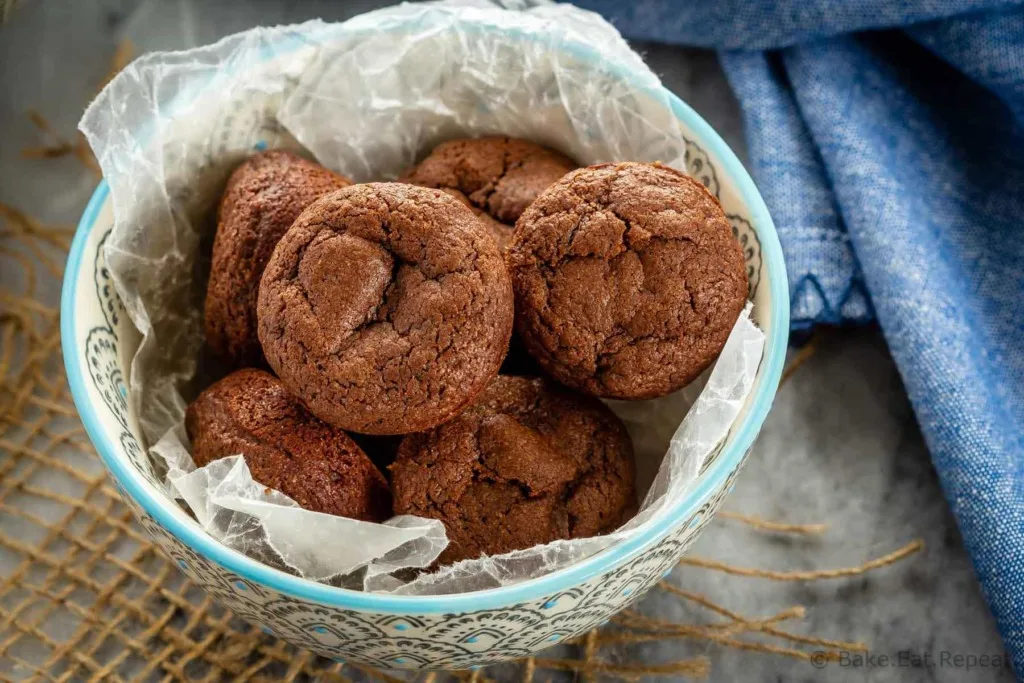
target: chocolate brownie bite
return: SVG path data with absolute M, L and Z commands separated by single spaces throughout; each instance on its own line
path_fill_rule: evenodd
M 661 164 L 615 163 L 575 170 L 547 189 L 521 216 L 506 257 L 516 294 L 516 328 L 528 351 L 547 373 L 566 385 L 602 398 L 647 399 L 669 394 L 691 382 L 718 357 L 747 298 L 748 288 L 742 251 L 717 200 L 698 181 Z
M 324 196 L 303 212 L 280 241 L 264 273 L 259 296 L 259 337 L 268 362 L 290 391 L 300 397 L 313 414 L 338 427 L 367 434 L 400 434 L 427 429 L 453 417 L 494 378 L 509 345 L 513 314 L 511 284 L 499 251 L 470 210 L 443 191 L 399 183 L 373 183 L 353 186 Z
M 196 466 L 203 466 L 219 458 L 242 454 L 254 479 L 265 486 L 281 491 L 305 509 L 367 521 L 383 521 L 391 517 L 391 495 L 384 477 L 352 439 L 342 431 L 318 420 L 290 395 L 275 377 L 261 370 L 243 369 L 230 374 L 203 391 L 187 408 L 185 424 Z
M 413 514 L 443 521 L 450 543 L 438 560 L 438 564 L 523 549 L 560 539 L 583 538 L 613 531 L 636 513 L 635 468 L 632 443 L 621 421 L 597 399 L 575 394 L 544 379 L 498 376 L 473 405 L 456 418 L 429 431 L 405 436 L 391 470 L 395 514 Z
M 459 195 L 474 208 L 488 230 L 503 249 L 508 245 L 514 224 L 525 209 L 545 189 L 577 166 L 572 160 L 556 151 L 525 140 L 500 136 L 453 140 L 437 146 L 428 157 L 403 175 L 402 181 L 422 186 L 442 189 Z
M 207 342 L 217 356 L 231 368 L 263 365 L 263 356 L 256 333 L 256 303 L 260 276 L 277 242 L 301 211 L 321 195 L 351 184 L 350 180 L 291 152 L 283 151 L 267 151 L 252 156 L 235 169 L 230 178 L 220 204 L 204 313 Z

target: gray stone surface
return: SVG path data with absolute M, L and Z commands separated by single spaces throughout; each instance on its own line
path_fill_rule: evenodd
M 801 584 L 728 576 L 702 569 L 677 569 L 670 580 L 751 617 L 766 616 L 796 604 L 807 607 L 807 619 L 790 625 L 795 632 L 870 643 L 873 654 L 893 657 L 896 662 L 815 669 L 810 663 L 688 641 L 666 642 L 623 648 L 610 653 L 618 661 L 658 663 L 703 653 L 712 660 L 714 681 L 1011 681 L 1009 671 L 956 667 L 942 655 L 1002 654 L 1001 645 L 942 495 L 898 376 L 878 331 L 870 329 L 828 332 L 815 356 L 783 388 L 727 508 L 791 522 L 827 522 L 830 531 L 819 538 L 797 538 L 763 534 L 726 520 L 714 523 L 692 552 L 743 566 L 791 570 L 856 565 L 921 536 L 928 548 L 913 559 L 864 577 Z M 139 51 L 189 48 L 258 24 L 291 23 L 318 16 L 338 20 L 384 3 L 264 0 L 244 3 L 227 0 L 103 0 L 96 2 L 28 0 L 0 31 L 0 198 L 48 221 L 74 223 L 96 181 L 73 161 L 33 165 L 20 158 L 20 148 L 39 141 L 24 112 L 31 107 L 44 112 L 58 130 L 70 137 L 96 82 L 105 75 L 117 42 L 128 37 Z M 668 86 L 708 119 L 743 157 L 741 118 L 713 54 L 651 45 L 637 45 Z M 656 590 L 638 605 L 642 613 L 682 621 L 712 617 L 676 598 Z M 899 651 L 933 659 L 932 666 L 899 666 Z M 55 304 L 60 283 L 44 282 L 43 297 Z

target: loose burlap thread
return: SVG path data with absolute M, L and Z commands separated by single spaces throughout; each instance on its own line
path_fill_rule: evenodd
M 409 677 L 320 658 L 261 632 L 220 607 L 180 573 L 142 533 L 105 474 L 73 407 L 61 363 L 57 292 L 73 228 L 44 224 L 32 217 L 30 208 L 0 204 L 0 260 L 5 286 L 0 289 L 0 677 L 4 680 L 67 681 L 234 680 L 238 681 L 373 680 L 392 682 Z M 686 640 L 763 655 L 835 661 L 843 651 L 867 651 L 867 644 L 795 633 L 786 626 L 805 617 L 805 609 L 798 605 L 768 616 L 750 617 L 677 585 L 675 577 L 662 581 L 647 599 L 685 600 L 709 615 L 709 619 L 681 624 L 651 618 L 632 608 L 618 614 L 610 624 L 548 654 L 473 672 L 435 672 L 415 677 L 427 683 L 439 683 L 440 678 L 486 682 L 497 676 L 531 682 L 568 674 L 591 681 L 601 678 L 706 677 L 710 669 L 708 658 L 697 656 L 660 664 L 618 662 L 602 654 L 610 647 L 659 641 Z M 733 566 L 708 558 L 687 556 L 680 562 L 695 571 L 717 571 L 736 576 L 737 591 L 745 580 L 804 581 L 840 580 L 895 563 L 921 550 L 923 542 L 916 541 L 858 567 L 792 572 Z M 83 173 L 99 173 L 84 140 L 59 136 L 40 113 L 28 112 L 40 135 L 40 144 L 22 151 L 27 170 L 37 163 L 80 163 Z M 824 525 L 783 523 L 722 511 L 716 526 L 741 523 L 766 534 L 824 534 Z M 815 349 L 813 342 L 795 355 L 786 372 L 787 379 Z M 122 44 L 115 54 L 113 74 L 128 61 L 131 47 Z

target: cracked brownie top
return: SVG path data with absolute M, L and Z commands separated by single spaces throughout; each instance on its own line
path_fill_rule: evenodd
M 429 431 L 404 437 L 391 470 L 395 512 L 440 519 L 445 525 L 450 544 L 438 559 L 438 564 L 513 551 L 559 539 L 580 538 L 613 531 L 636 512 L 635 467 L 631 441 L 621 421 L 598 400 L 573 393 L 547 380 L 500 376 L 491 383 L 474 404 L 455 419 Z
M 661 164 L 615 163 L 597 165 L 573 171 L 545 190 L 521 216 L 506 254 L 516 298 L 516 328 L 525 346 L 546 372 L 564 384 L 601 397 L 628 399 L 654 398 L 678 390 L 696 378 L 718 356 L 746 300 L 748 287 L 742 251 L 717 200 L 696 180 Z
M 502 249 L 508 245 L 515 222 L 526 208 L 545 189 L 578 165 L 560 153 L 529 141 L 500 136 L 448 141 L 438 146 L 421 162 L 402 176 L 402 182 L 445 190 L 472 208 Z
M 258 300 L 259 338 L 268 362 L 284 384 L 320 418 L 343 429 L 370 434 L 399 434 L 428 429 L 455 415 L 493 379 L 507 350 L 512 327 L 513 309 L 510 281 L 497 248 L 469 209 L 443 191 L 399 183 L 369 183 L 345 188 L 322 197 L 302 213 L 280 241 L 264 273 Z

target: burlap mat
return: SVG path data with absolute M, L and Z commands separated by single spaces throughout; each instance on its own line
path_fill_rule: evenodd
M 322 659 L 264 634 L 218 606 L 184 576 L 146 539 L 107 479 L 72 405 L 61 362 L 57 287 L 73 232 L 72 227 L 44 225 L 31 217 L 31 207 L 0 206 L 0 266 L 6 286 L 0 289 L 0 676 L 5 680 L 87 681 L 214 680 L 398 680 L 394 675 Z M 766 617 L 746 617 L 678 586 L 676 576 L 661 583 L 646 599 L 686 600 L 703 609 L 709 620 L 695 623 L 671 623 L 650 618 L 633 609 L 620 613 L 611 624 L 553 652 L 557 654 L 471 672 L 424 674 L 417 678 L 549 680 L 562 675 L 635 679 L 647 676 L 707 676 L 710 664 L 702 656 L 656 665 L 623 663 L 606 657 L 607 648 L 633 643 L 685 639 L 764 654 L 834 660 L 840 651 L 867 650 L 865 643 L 837 641 L 792 633 L 785 624 L 805 616 L 800 605 Z M 681 562 L 701 569 L 782 581 L 809 581 L 839 579 L 893 563 L 921 549 L 919 540 L 861 567 L 794 573 L 732 567 L 712 560 L 689 556 Z M 82 140 L 58 136 L 39 113 L 28 114 L 40 132 L 40 146 L 24 150 L 26 173 L 43 159 L 62 159 L 59 163 L 81 163 L 83 174 L 98 171 Z M 769 534 L 823 533 L 822 526 L 781 524 L 724 512 L 718 518 L 753 526 Z M 809 346 L 792 360 L 789 374 L 814 350 Z M 115 69 L 127 61 L 128 49 L 119 49 Z

